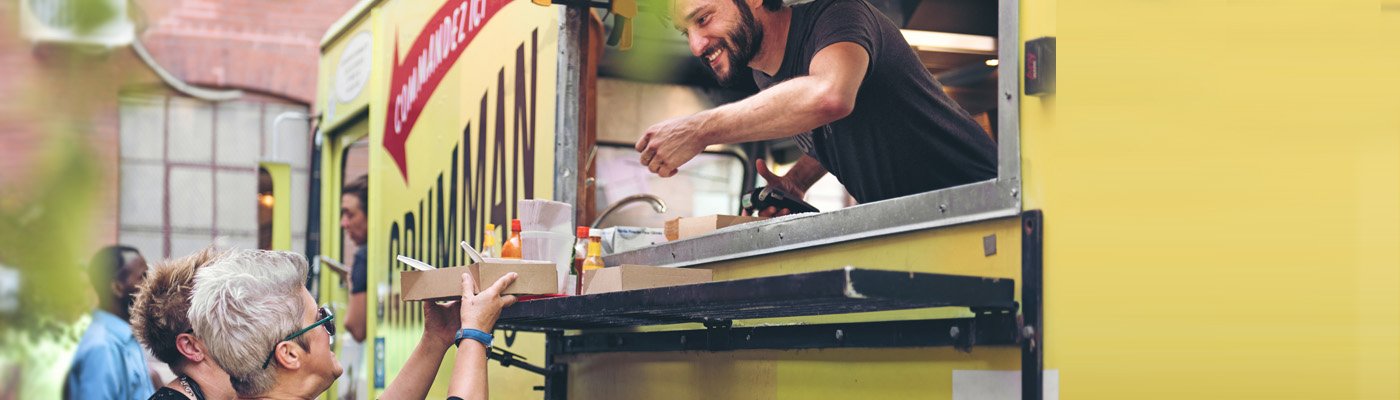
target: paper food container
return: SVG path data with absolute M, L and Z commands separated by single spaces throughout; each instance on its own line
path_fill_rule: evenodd
M 661 267 L 636 265 L 624 265 L 616 267 L 611 267 L 585 272 L 584 294 L 592 294 L 704 283 L 712 281 L 712 270 L 702 269 Z
M 665 225 L 665 235 L 667 239 L 672 241 L 704 235 L 724 227 L 768 219 L 764 217 L 739 216 L 727 215 L 711 215 L 700 217 L 684 217 L 667 221 Z
M 404 271 L 400 273 L 401 292 L 404 300 L 411 301 L 430 301 L 458 299 L 462 296 L 461 275 L 469 271 L 476 278 L 479 291 L 487 288 L 507 273 L 514 272 L 518 275 L 516 281 L 505 289 L 504 294 L 527 295 L 554 294 L 558 292 L 556 264 L 550 262 L 517 260 L 493 259 L 488 258 L 485 263 L 476 263 L 466 266 L 436 269 L 424 271 L 416 270 Z

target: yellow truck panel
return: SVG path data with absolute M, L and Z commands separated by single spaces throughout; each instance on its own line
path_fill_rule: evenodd
M 400 301 L 397 272 L 408 268 L 392 259 L 402 254 L 440 266 L 461 265 L 466 259 L 457 242 L 480 243 L 486 222 L 507 226 L 519 198 L 551 198 L 553 187 L 554 100 L 556 72 L 557 11 L 525 2 L 498 0 L 468 0 L 464 1 L 375 3 L 358 22 L 344 24 L 345 33 L 328 35 L 322 62 L 323 78 L 348 47 L 352 50 L 364 31 L 372 32 L 369 79 L 363 94 L 338 104 L 340 114 L 322 121 L 331 139 L 324 142 L 326 176 L 337 176 L 347 142 L 338 126 L 360 118 L 350 114 L 363 104 L 362 121 L 369 143 L 368 334 L 364 345 L 371 372 L 364 393 L 377 394 L 392 380 L 422 333 L 420 304 Z M 503 392 L 528 393 L 543 380 L 523 371 L 492 368 L 492 386 Z M 340 232 L 334 221 L 339 202 L 338 180 L 327 179 L 322 192 L 323 232 Z M 497 339 L 499 346 L 535 360 L 543 359 L 540 335 L 520 334 L 516 340 Z M 333 84 L 322 85 L 321 103 L 336 102 Z M 321 249 L 329 254 L 339 254 L 339 245 L 328 239 Z M 444 383 L 453 363 L 450 353 L 438 378 Z M 445 397 L 446 384 L 438 384 L 429 397 Z M 325 293 L 340 295 L 339 288 L 328 288 Z M 323 275 L 323 288 L 331 285 Z
M 1400 7 L 1392 0 L 1232 2 L 1137 2 L 1048 0 L 1019 2 L 1019 43 L 1046 35 L 1058 38 L 1057 94 L 1037 97 L 1014 93 L 1019 109 L 1019 192 L 1022 209 L 1045 212 L 1045 367 L 1062 399 L 1278 398 L 1394 399 L 1400 397 L 1400 267 L 1400 117 L 1400 76 L 1393 72 L 1400 59 Z M 417 304 L 397 302 L 393 255 L 404 254 L 442 266 L 462 263 L 455 241 L 479 242 L 485 222 L 505 225 L 518 198 L 552 196 L 553 155 L 559 10 L 522 2 L 467 1 L 378 3 L 367 20 L 375 40 L 364 124 L 371 146 L 370 284 L 373 303 L 384 301 L 384 315 L 370 317 L 371 337 L 384 337 L 384 381 L 391 380 L 418 336 Z M 946 348 L 588 354 L 568 356 L 570 399 L 690 399 L 955 398 L 954 371 L 1019 371 L 1019 349 L 974 347 L 970 353 Z M 898 270 L 1004 277 L 1021 284 L 1020 219 L 1012 216 L 702 265 L 722 280 L 826 270 L 851 265 Z M 468 26 L 473 12 L 495 10 L 470 45 L 445 66 L 432 66 L 455 51 L 439 42 L 421 69 L 412 52 L 424 32 L 436 32 L 443 7 L 463 4 Z M 965 316 L 966 310 L 936 309 L 857 315 L 738 321 L 736 326 Z M 541 378 L 517 370 L 492 367 L 492 398 L 536 399 Z M 523 333 L 510 349 L 542 364 L 542 337 Z M 323 210 L 336 210 L 338 189 L 322 190 Z M 336 172 L 340 156 L 329 150 L 321 165 Z M 982 240 L 995 234 L 998 252 L 987 256 Z M 334 218 L 323 211 L 322 231 L 336 232 Z M 522 138 L 531 135 L 538 144 L 531 159 Z M 435 79 L 436 89 L 424 95 L 417 83 Z M 347 35 L 338 35 L 326 48 L 330 57 Z M 339 244 L 327 240 L 322 251 L 338 255 Z M 423 96 L 421 107 L 400 107 L 414 97 Z
M 1062 399 L 1393 399 L 1400 396 L 1400 297 L 1395 288 L 1400 279 L 1400 192 L 1400 164 L 1395 155 L 1400 146 L 1400 81 L 1394 70 L 1400 59 L 1400 12 L 1372 1 L 1169 2 L 1052 0 L 1023 2 L 1023 38 L 1059 37 L 1059 93 L 1050 97 L 1021 97 L 1025 208 L 1046 211 L 1046 368 L 1062 374 Z

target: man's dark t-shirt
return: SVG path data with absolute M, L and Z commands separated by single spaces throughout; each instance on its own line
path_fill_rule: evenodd
M 869 53 L 870 63 L 858 92 L 853 112 L 849 116 L 795 137 L 799 146 L 841 181 L 851 195 L 861 203 L 876 201 L 995 178 L 997 163 L 996 146 L 977 123 L 942 91 L 893 23 L 865 0 L 817 0 L 810 3 L 794 5 L 784 59 L 776 75 L 771 77 L 760 71 L 754 70 L 755 81 L 762 90 L 792 78 L 808 75 L 810 62 L 817 52 L 832 44 L 850 42 L 862 46 Z
M 356 250 L 351 270 L 351 294 L 365 293 L 367 289 L 367 258 L 366 254 L 367 248 L 362 245 Z

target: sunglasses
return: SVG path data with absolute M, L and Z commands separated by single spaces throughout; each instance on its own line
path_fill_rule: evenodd
M 310 325 L 299 330 L 289 335 L 277 343 L 279 343 L 292 340 L 306 333 L 319 326 L 324 327 L 333 341 L 335 334 L 334 315 L 327 306 L 322 306 L 318 308 L 318 320 Z M 264 370 L 269 365 L 272 358 L 275 354 L 275 347 L 268 355 L 262 367 Z

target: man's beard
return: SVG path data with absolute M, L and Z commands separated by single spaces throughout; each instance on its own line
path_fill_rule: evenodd
M 762 28 L 756 21 L 752 12 L 742 0 L 733 0 L 741 15 L 741 20 L 738 27 L 731 31 L 725 41 L 721 45 L 725 51 L 728 61 L 727 74 L 721 76 L 719 72 L 714 70 L 710 63 L 705 63 L 722 87 L 732 86 L 736 79 L 736 70 L 741 66 L 746 66 L 761 48 L 764 32 Z

